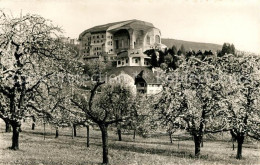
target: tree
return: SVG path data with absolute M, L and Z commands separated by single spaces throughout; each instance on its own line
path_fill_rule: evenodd
M 175 45 L 172 45 L 172 54 L 170 55 L 177 55 L 177 49 Z
M 154 67 L 158 67 L 158 63 L 157 58 L 156 51 L 154 51 L 151 56 L 151 65 Z
M 229 128 L 231 132 L 232 137 L 237 141 L 237 153 L 236 158 L 241 160 L 242 156 L 242 146 L 244 142 L 245 137 L 248 136 L 255 139 L 260 140 L 260 124 L 259 97 L 260 91 L 259 87 L 260 85 L 259 76 L 260 78 L 259 71 L 260 61 L 259 57 L 249 56 L 245 56 L 238 57 L 231 55 L 226 55 L 222 57 L 222 61 L 219 61 L 218 64 L 221 65 L 223 71 L 230 75 L 230 86 L 226 90 L 226 94 L 224 95 L 227 99 L 228 111 L 227 119 L 229 123 Z
M 45 82 L 59 69 L 54 61 L 60 60 L 62 56 L 65 56 L 70 53 L 67 50 L 59 40 L 58 36 L 60 35 L 61 29 L 55 26 L 49 21 L 37 15 L 27 15 L 16 18 L 14 18 L 1 11 L 0 22 L 0 66 L 1 70 L 0 77 L 0 93 L 1 97 L 0 112 L 0 117 L 5 120 L 8 120 L 13 129 L 12 145 L 10 149 L 19 149 L 19 135 L 21 124 L 21 120 L 26 116 L 35 112 L 37 113 L 46 114 L 35 107 L 38 105 L 34 98 L 43 98 L 43 95 L 38 91 L 48 91 L 49 85 Z
M 165 62 L 165 54 L 161 51 L 159 51 L 159 55 L 158 66 L 162 65 L 161 64 Z
M 178 54 L 180 56 L 182 53 L 181 49 L 180 48 L 177 52 L 177 56 Z
M 224 43 L 222 47 L 222 49 L 218 54 L 218 56 L 222 57 L 223 56 L 226 54 L 231 54 L 235 55 L 235 46 L 233 44 L 225 43 Z
M 231 44 L 230 49 L 230 53 L 234 55 L 235 55 L 235 48 L 234 44 Z
M 98 125 L 101 131 L 102 136 L 103 158 L 103 163 L 105 164 L 109 163 L 108 156 L 108 134 L 107 129 L 109 125 L 121 122 L 125 120 L 131 116 L 133 108 L 132 109 L 133 98 L 131 93 L 128 88 L 123 86 L 117 85 L 112 85 L 106 84 L 106 86 L 102 89 L 100 94 L 95 98 L 96 93 L 97 89 L 106 82 L 97 81 L 91 91 L 89 96 L 85 96 L 82 94 L 77 94 L 72 100 L 73 103 L 85 113 L 88 118 Z
M 225 105 L 220 98 L 226 84 L 222 81 L 221 77 L 224 74 L 216 66 L 216 60 L 212 58 L 209 58 L 202 61 L 192 56 L 188 61 L 184 61 L 181 66 L 167 75 L 174 78 L 174 80 L 165 82 L 163 92 L 155 105 L 158 117 L 167 128 L 179 128 L 187 130 L 193 137 L 195 146 L 195 156 L 200 156 L 200 148 L 203 136 L 206 133 L 213 133 L 221 131 L 227 131 L 227 122 L 224 117 L 227 114 L 225 110 Z
M 187 53 L 186 52 L 184 45 L 182 44 L 180 48 L 180 49 L 182 53 L 183 54 Z

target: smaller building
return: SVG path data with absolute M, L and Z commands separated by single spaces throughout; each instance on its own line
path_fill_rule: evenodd
M 162 91 L 161 73 L 158 71 L 153 70 L 151 67 L 133 66 L 122 66 L 124 67 L 115 68 L 108 72 L 107 74 L 108 80 L 107 78 L 108 83 L 118 83 L 123 84 L 130 87 L 133 92 L 138 94 L 139 93 L 150 95 L 156 94 Z

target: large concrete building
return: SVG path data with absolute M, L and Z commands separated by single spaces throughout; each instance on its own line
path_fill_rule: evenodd
M 109 60 L 117 60 L 117 67 L 126 66 L 148 66 L 150 57 L 144 54 L 143 52 L 149 49 L 162 49 L 166 47 L 165 45 L 161 44 L 161 33 L 159 29 L 155 27 L 150 23 L 138 20 L 127 20 L 129 21 L 124 21 L 106 24 L 93 27 L 84 31 L 79 35 L 80 47 L 80 53 L 84 59 L 95 58 L 101 58 Z
M 158 28 L 154 27 L 152 23 L 142 21 L 138 20 L 127 20 L 129 21 L 124 21 L 106 24 L 93 27 L 84 31 L 79 35 L 80 49 L 80 55 L 86 60 L 96 58 L 107 60 L 116 61 L 117 67 L 108 72 L 108 74 L 116 76 L 112 80 L 122 80 L 122 77 L 124 77 L 126 83 L 131 86 L 132 89 L 138 93 L 155 94 L 161 91 L 162 87 L 161 83 L 158 78 L 158 74 L 155 74 L 154 70 L 150 66 L 150 57 L 144 53 L 146 50 L 153 49 L 157 49 L 161 50 L 167 47 L 161 43 L 161 33 Z

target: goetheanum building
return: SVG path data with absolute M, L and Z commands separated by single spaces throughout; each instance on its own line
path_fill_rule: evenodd
M 129 21 L 124 21 L 106 24 L 93 27 L 84 31 L 79 35 L 80 49 L 80 55 L 86 60 L 97 58 L 104 60 L 116 61 L 116 67 L 107 73 L 115 76 L 112 80 L 118 80 L 123 77 L 125 81 L 122 81 L 123 84 L 125 82 L 129 84 L 133 90 L 140 93 L 152 94 L 156 94 L 162 90 L 162 85 L 150 64 L 150 57 L 143 53 L 147 50 L 152 49 L 162 50 L 167 47 L 161 43 L 161 33 L 158 28 L 154 27 L 152 23 L 142 21 L 138 20 L 127 20 Z
M 80 53 L 84 59 L 96 58 L 100 58 L 108 60 L 117 60 L 117 67 L 128 66 L 149 66 L 150 57 L 143 53 L 145 51 L 149 49 L 163 49 L 167 46 L 161 44 L 161 33 L 159 29 L 155 27 L 150 23 L 138 20 L 127 20 L 129 21 L 124 21 L 106 24 L 93 27 L 82 32 L 79 37 L 80 45 Z

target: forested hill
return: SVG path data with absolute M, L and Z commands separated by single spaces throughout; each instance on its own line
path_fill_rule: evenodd
M 215 44 L 209 43 L 203 43 L 197 42 L 187 41 L 172 39 L 168 39 L 162 38 L 162 44 L 164 44 L 169 48 L 170 48 L 174 45 L 179 49 L 183 43 L 184 46 L 186 51 L 190 50 L 191 49 L 196 51 L 200 50 L 202 51 L 207 50 L 211 50 L 213 52 L 217 52 L 215 51 L 220 50 L 222 49 L 222 45 Z

